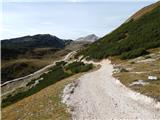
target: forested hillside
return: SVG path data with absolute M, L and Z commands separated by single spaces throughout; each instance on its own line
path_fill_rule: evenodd
M 105 36 L 91 45 L 86 49 L 80 52 L 79 54 L 83 54 L 85 57 L 88 56 L 88 58 L 99 59 L 108 58 L 106 57 L 111 56 L 120 55 L 121 60 L 122 59 L 129 59 L 137 57 L 148 53 L 148 51 L 147 50 L 151 48 L 160 47 L 160 2 L 158 2 L 154 4 L 156 4 L 156 7 L 152 10 L 147 12 L 143 15 L 137 19 L 132 18 L 127 22 L 123 24 L 118 28 L 111 33 Z

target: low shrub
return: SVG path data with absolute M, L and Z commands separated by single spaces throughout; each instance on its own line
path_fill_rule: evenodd
M 120 57 L 122 59 L 130 59 L 143 55 L 148 54 L 148 53 L 144 48 L 141 48 L 127 52 L 122 53 Z
M 75 62 L 71 63 L 65 67 L 68 71 L 68 69 L 71 70 L 72 74 L 73 73 L 86 72 L 87 71 L 91 69 L 92 69 L 93 65 L 91 64 L 85 64 L 82 62 Z

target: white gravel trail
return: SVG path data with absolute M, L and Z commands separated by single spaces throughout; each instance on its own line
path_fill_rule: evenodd
M 70 87 L 72 91 L 69 96 L 69 92 L 66 92 L 69 88 L 66 88 L 70 85 L 65 86 L 63 97 L 63 102 L 65 102 L 66 103 L 68 107 L 72 108 L 72 112 L 71 112 L 73 120 L 118 120 L 122 119 L 129 120 L 160 120 L 160 103 L 155 103 L 154 100 L 143 95 L 134 92 L 124 86 L 117 80 L 113 77 L 112 78 L 113 67 L 108 60 L 102 60 L 104 61 L 98 63 L 102 66 L 99 70 L 92 72 L 88 73 L 79 78 L 78 85 L 76 84 L 73 93 L 73 84 L 72 87 Z

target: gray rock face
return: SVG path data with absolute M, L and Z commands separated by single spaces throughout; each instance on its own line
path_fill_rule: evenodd
M 83 37 L 79 37 L 81 38 L 76 39 L 76 41 L 86 41 L 93 42 L 98 40 L 99 38 L 94 34 L 90 34 L 90 35 Z

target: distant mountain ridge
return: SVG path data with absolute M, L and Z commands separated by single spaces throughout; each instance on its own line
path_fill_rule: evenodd
M 63 49 L 64 47 L 72 42 L 72 40 L 64 40 L 59 38 L 55 36 L 53 36 L 49 34 L 39 34 L 31 36 L 26 36 L 17 38 L 2 40 L 1 43 L 2 49 L 1 47 L 2 53 L 2 59 L 16 58 L 18 55 L 23 54 L 24 54 L 29 51 L 33 51 L 34 49 L 41 48 L 51 48 L 56 50 L 59 49 Z
M 94 34 L 91 34 L 84 37 L 81 37 L 75 40 L 76 41 L 83 41 L 94 42 L 98 40 L 100 38 Z
M 61 39 L 55 36 L 48 34 L 36 34 L 38 35 L 28 36 L 27 36 L 15 38 L 2 40 L 2 47 L 5 48 L 9 48 L 9 47 L 11 48 L 16 46 L 16 48 L 18 43 L 18 45 L 22 45 L 20 46 L 17 47 L 49 47 L 61 48 L 65 47 L 65 45 L 69 43 L 72 40 L 69 40 L 69 42 L 66 40 Z

